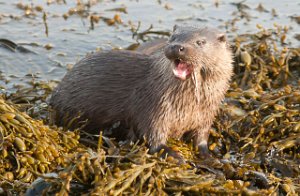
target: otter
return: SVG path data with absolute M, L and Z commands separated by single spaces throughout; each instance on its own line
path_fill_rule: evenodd
M 175 25 L 168 41 L 160 41 L 147 47 L 142 47 L 137 51 L 129 51 L 123 50 L 100 52 L 95 53 L 84 58 L 74 65 L 73 69 L 68 72 L 54 91 L 50 99 L 50 105 L 55 111 L 56 125 L 63 125 L 63 119 L 69 120 L 80 114 L 79 120 L 87 120 L 83 129 L 88 132 L 98 132 L 118 122 L 129 130 L 126 134 L 128 140 L 146 139 L 150 154 L 163 149 L 165 153 L 181 160 L 181 156 L 166 145 L 168 138 L 181 138 L 185 135 L 189 135 L 198 149 L 200 157 L 211 156 L 207 147 L 207 143 L 211 126 L 226 92 L 233 72 L 232 59 L 232 53 L 225 34 L 211 27 L 179 26 Z

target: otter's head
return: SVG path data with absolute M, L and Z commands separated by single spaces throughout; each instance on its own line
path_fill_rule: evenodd
M 208 70 L 213 66 L 217 66 L 219 62 L 213 62 L 219 60 L 218 56 L 222 56 L 227 49 L 226 38 L 225 34 L 221 33 L 217 29 L 206 27 L 201 28 L 190 26 L 179 26 L 175 25 L 171 36 L 164 50 L 165 56 L 172 62 L 173 66 L 173 72 L 176 77 L 182 80 L 185 80 L 191 76 L 195 71 Z

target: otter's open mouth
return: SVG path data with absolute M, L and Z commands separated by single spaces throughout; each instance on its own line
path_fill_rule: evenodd
M 190 75 L 193 71 L 193 65 L 183 61 L 181 59 L 177 59 L 174 61 L 175 67 L 174 69 L 173 67 L 173 72 L 175 76 L 176 77 L 182 80 L 186 80 Z

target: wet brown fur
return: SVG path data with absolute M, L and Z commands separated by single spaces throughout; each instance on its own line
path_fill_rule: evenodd
M 62 124 L 61 119 L 68 113 L 72 118 L 79 113 L 83 114 L 80 120 L 89 119 L 85 131 L 97 131 L 118 122 L 134 131 L 129 137 L 146 138 L 151 152 L 155 152 L 165 145 L 166 141 L 169 137 L 180 138 L 187 132 L 191 133 L 196 145 L 207 145 L 209 130 L 229 84 L 232 73 L 232 55 L 227 43 L 219 43 L 208 36 L 217 36 L 216 30 L 210 28 L 202 30 L 198 28 L 184 31 L 185 26 L 173 34 L 179 36 L 176 42 L 185 44 L 189 49 L 188 60 L 196 65 L 194 69 L 194 79 L 190 78 L 184 81 L 175 78 L 172 71 L 173 63 L 164 54 L 162 45 L 156 52 L 149 51 L 144 53 L 142 48 L 140 52 L 124 51 L 113 51 L 96 53 L 85 58 L 76 64 L 72 70 L 68 72 L 52 95 L 50 103 L 56 112 L 57 124 Z M 208 38 L 209 44 L 205 50 L 193 50 L 194 45 L 190 43 L 199 31 Z M 165 43 L 166 47 L 175 41 Z

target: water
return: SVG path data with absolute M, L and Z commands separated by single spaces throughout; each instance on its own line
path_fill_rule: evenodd
M 124 48 L 137 41 L 132 36 L 129 23 L 136 25 L 141 22 L 140 31 L 146 30 L 151 24 L 155 30 L 164 31 L 170 31 L 174 24 L 181 24 L 204 25 L 214 26 L 228 33 L 230 38 L 234 38 L 237 34 L 248 33 L 253 33 L 257 31 L 256 25 L 260 24 L 266 28 L 272 28 L 275 23 L 288 26 L 290 30 L 287 42 L 289 46 L 295 47 L 299 47 L 299 41 L 293 38 L 295 35 L 300 34 L 300 25 L 290 18 L 298 15 L 300 8 L 300 1 L 290 0 L 283 1 L 279 0 L 269 1 L 251 0 L 243 2 L 250 8 L 244 10 L 250 15 L 249 19 L 239 17 L 237 6 L 232 4 L 241 1 L 191 0 L 192 1 L 178 0 L 161 1 L 153 0 L 144 0 L 136 1 L 130 0 L 116 1 L 106 0 L 100 1 L 92 0 L 92 5 L 87 12 L 110 18 L 114 17 L 115 14 L 119 14 L 124 24 L 113 26 L 108 26 L 102 20 L 95 24 L 94 30 L 89 29 L 91 28 L 89 18 L 76 15 L 71 15 L 66 21 L 63 17 L 63 14 L 68 13 L 69 10 L 76 7 L 76 1 L 66 0 L 66 4 L 60 1 L 47 4 L 47 1 L 40 0 L 30 1 L 26 0 L 20 1 L 23 5 L 27 4 L 34 7 L 38 6 L 42 6 L 43 12 L 40 12 L 34 11 L 35 15 L 26 16 L 24 10 L 17 7 L 18 1 L 10 1 L 0 0 L 0 39 L 8 39 L 29 49 L 35 53 L 13 52 L 4 47 L 0 47 L 0 86 L 2 86 L 2 91 L 10 91 L 14 90 L 16 84 L 24 84 L 34 78 L 41 81 L 60 80 L 66 72 L 68 67 L 76 62 L 90 52 L 100 49 Z M 115 11 L 108 11 L 112 8 L 126 7 L 128 14 Z M 45 25 L 43 21 L 43 13 L 47 13 L 48 37 L 45 33 Z M 261 2 L 266 11 L 262 12 L 255 10 Z M 52 49 L 48 50 L 43 46 L 48 44 L 53 45 Z M 238 20 L 231 26 L 231 21 L 238 16 Z M 276 12 L 276 17 L 272 12 L 273 8 Z M 81 1 L 85 3 L 88 1 Z

